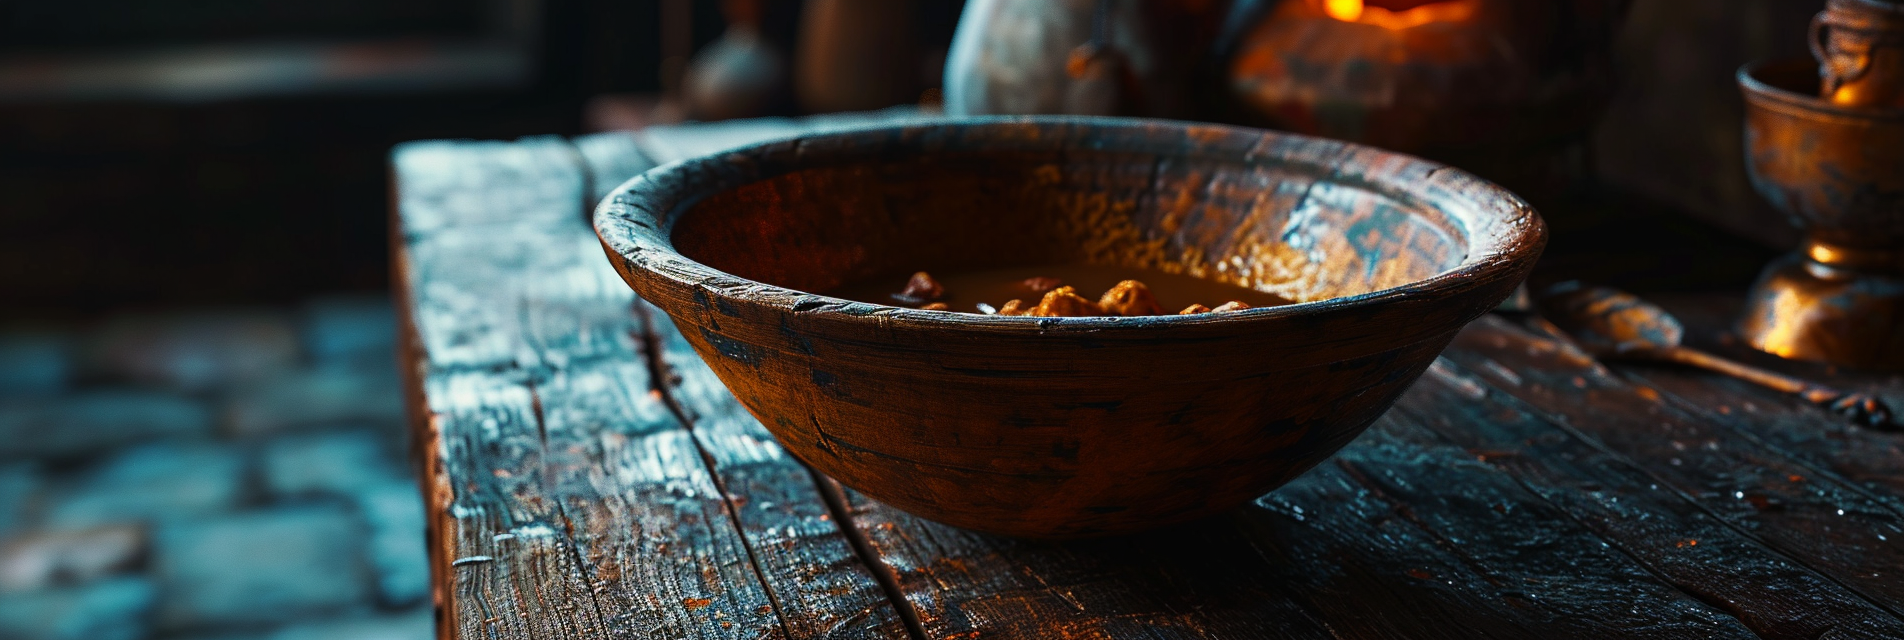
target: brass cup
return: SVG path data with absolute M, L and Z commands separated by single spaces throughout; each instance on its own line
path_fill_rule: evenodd
M 1759 193 L 1807 232 L 1807 241 L 1800 251 L 1769 266 L 1752 290 L 1737 330 L 1754 347 L 1783 357 L 1878 369 L 1904 369 L 1904 108 L 1853 107 L 1833 104 L 1819 97 L 1818 66 L 1808 59 L 1749 65 L 1737 73 L 1746 103 L 1745 143 L 1748 174 Z

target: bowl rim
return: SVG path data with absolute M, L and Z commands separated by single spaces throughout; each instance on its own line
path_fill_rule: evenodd
M 633 286 L 646 273 L 676 288 L 766 306 L 783 313 L 816 314 L 855 323 L 926 326 L 982 332 L 1104 331 L 1258 324 L 1331 312 L 1361 312 L 1398 300 L 1438 299 L 1481 290 L 1504 274 L 1531 269 L 1547 241 L 1547 228 L 1536 210 L 1513 192 L 1457 168 L 1405 154 L 1349 142 L 1285 132 L 1209 123 L 1143 118 L 1035 115 L 1031 116 L 962 116 L 838 128 L 752 144 L 708 155 L 677 160 L 635 176 L 614 189 L 594 209 L 593 224 L 602 245 Z M 859 139 L 894 141 L 922 134 L 1046 127 L 1037 140 L 1055 150 L 1101 131 L 1125 131 L 1161 127 L 1182 132 L 1188 140 L 1254 141 L 1242 157 L 1230 158 L 1205 153 L 1202 157 L 1251 163 L 1255 151 L 1280 144 L 1303 149 L 1312 161 L 1332 157 L 1383 161 L 1399 168 L 1377 176 L 1342 173 L 1346 166 L 1311 162 L 1319 178 L 1365 189 L 1397 201 L 1430 207 L 1458 227 L 1466 242 L 1467 253 L 1459 263 L 1427 278 L 1365 293 L 1233 312 L 1188 315 L 1057 317 L 1007 316 L 924 310 L 857 301 L 783 287 L 731 274 L 679 253 L 670 237 L 679 215 L 714 194 L 788 173 L 745 174 L 741 168 L 769 153 L 789 150 L 850 165 L 852 159 L 875 160 L 876 149 L 856 148 L 828 157 L 833 143 Z M 1401 187 L 1404 182 L 1466 200 L 1464 211 L 1451 211 Z M 1492 204 L 1503 213 L 1489 218 L 1485 204 Z M 1271 161 L 1301 167 L 1289 156 Z M 1187 150 L 1181 157 L 1194 158 L 1201 155 Z

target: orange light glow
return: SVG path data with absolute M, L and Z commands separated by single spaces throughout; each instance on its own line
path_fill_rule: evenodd
M 1378 6 L 1367 6 L 1363 0 L 1324 0 L 1324 10 L 1330 17 L 1341 21 L 1368 24 L 1396 30 L 1405 29 L 1436 22 L 1457 22 L 1469 20 L 1478 10 L 1482 0 L 1444 0 L 1397 11 Z
M 1834 264 L 1843 258 L 1841 254 L 1833 248 L 1829 246 L 1817 243 L 1812 243 L 1808 249 L 1810 256 L 1814 261 L 1825 264 Z
M 1772 324 L 1769 330 L 1758 338 L 1756 346 L 1763 350 L 1789 359 L 1800 358 L 1803 336 L 1801 332 L 1805 326 L 1806 302 L 1794 291 L 1788 289 L 1778 291 L 1773 301 L 1774 315 L 1778 320 Z
M 1363 0 L 1326 0 L 1325 10 L 1329 16 L 1335 19 L 1347 22 L 1355 22 L 1359 20 L 1365 9 Z

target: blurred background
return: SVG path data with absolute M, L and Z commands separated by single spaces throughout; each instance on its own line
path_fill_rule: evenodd
M 395 142 L 426 138 L 505 138 L 640 126 L 653 113 L 638 101 L 662 95 L 665 80 L 678 87 L 685 60 L 727 29 L 721 5 L 711 0 L 340 0 L 335 2 L 106 0 L 0 2 L 0 297 L 10 318 L 69 320 L 132 306 L 296 301 L 319 292 L 380 290 L 386 281 L 386 152 Z M 1751 193 L 1739 166 L 1741 106 L 1731 73 L 1746 60 L 1805 54 L 1802 25 L 1823 3 L 1809 0 L 1641 0 L 1633 5 L 1618 39 L 1619 91 L 1592 137 L 1590 151 L 1598 180 L 1752 240 L 1776 245 L 1796 235 Z M 962 3 L 957 0 L 908 0 L 920 4 L 912 29 L 921 66 L 942 59 Z M 802 2 L 771 2 L 763 31 L 791 53 Z M 794 114 L 800 107 L 785 103 L 768 111 Z
M 0 638 L 425 638 L 430 631 L 420 508 L 407 463 L 388 291 L 388 150 L 406 139 L 572 135 L 682 121 L 941 103 L 943 69 L 964 2 L 952 0 L 714 2 L 710 0 L 0 0 Z M 1804 26 L 1823 0 L 1635 0 L 1611 41 L 1612 87 L 1596 120 L 1556 154 L 1567 178 L 1535 199 L 1556 230 L 1544 274 L 1584 275 L 1641 292 L 1745 289 L 1764 262 L 1796 241 L 1798 234 L 1751 191 L 1741 163 L 1742 106 L 1732 73 L 1747 60 L 1806 55 Z M 827 84 L 827 72 L 856 59 L 890 65 L 879 91 Z M 787 77 L 760 79 L 757 61 L 778 58 Z M 1242 0 L 1232 17 L 1275 2 Z M 1663 232 L 1636 238 L 1637 220 Z M 849 56 L 841 51 L 892 51 L 892 56 Z

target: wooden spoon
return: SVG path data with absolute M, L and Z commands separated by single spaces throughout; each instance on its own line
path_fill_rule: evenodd
M 1735 362 L 1681 345 L 1684 330 L 1680 322 L 1667 311 L 1628 293 L 1605 287 L 1589 287 L 1576 282 L 1565 282 L 1548 289 L 1538 302 L 1542 313 L 1584 349 L 1597 357 L 1671 362 L 1710 370 L 1769 388 L 1796 395 L 1868 427 L 1895 427 L 1892 410 L 1870 394 L 1844 391 Z

